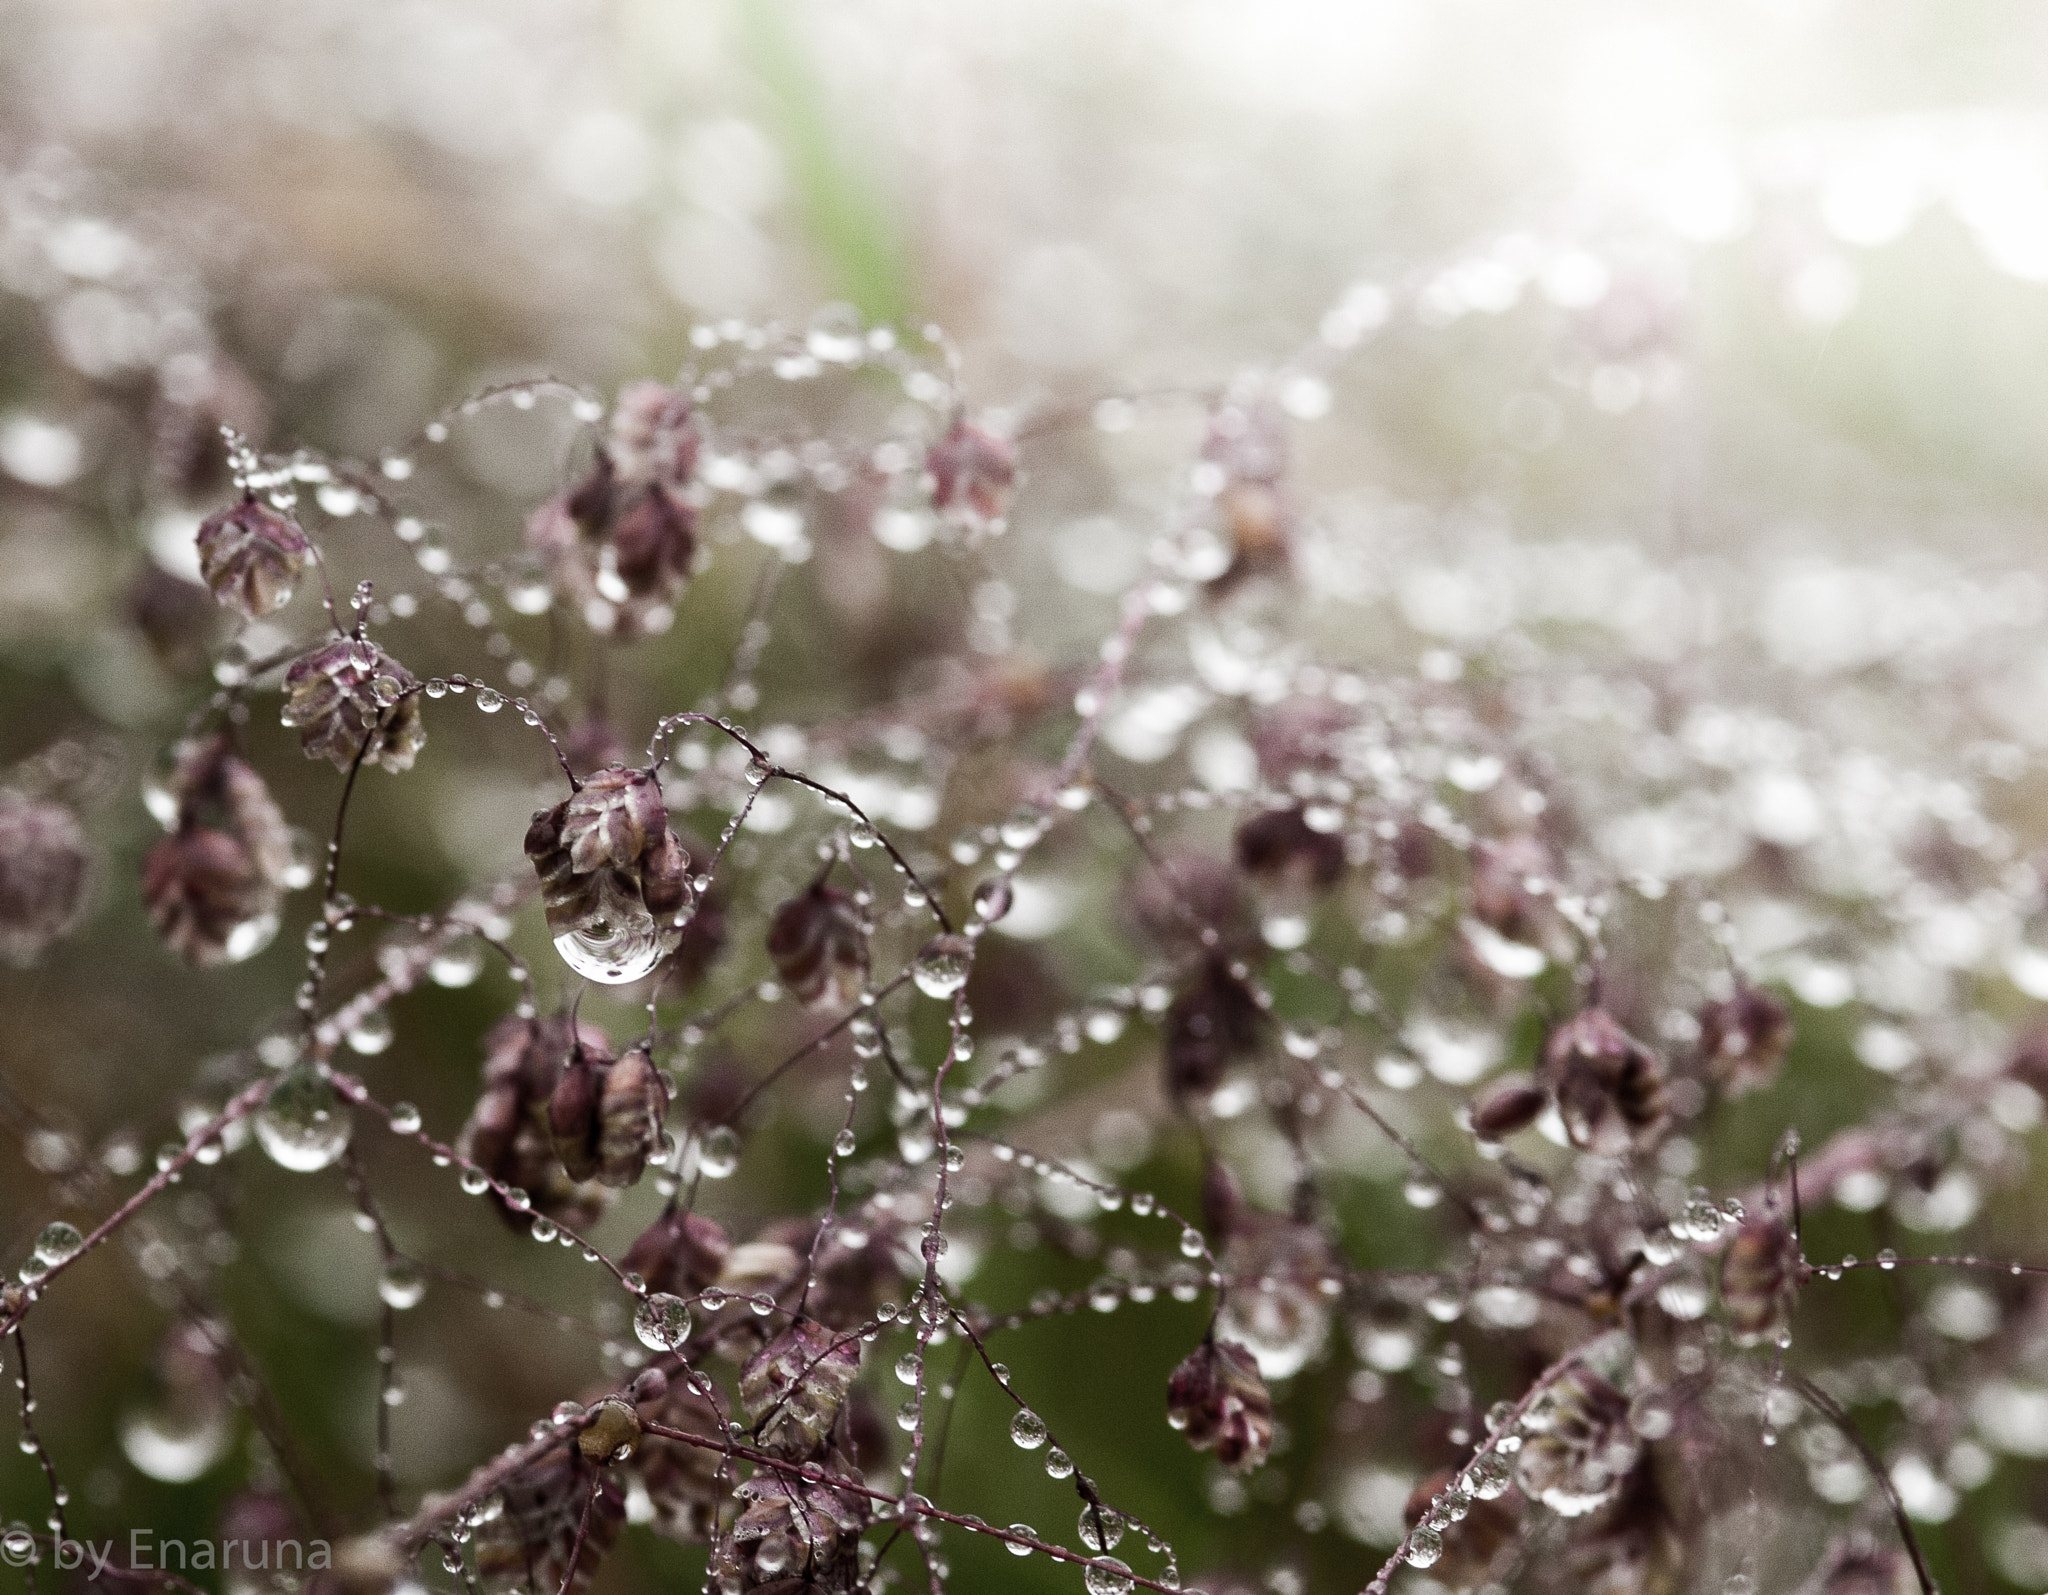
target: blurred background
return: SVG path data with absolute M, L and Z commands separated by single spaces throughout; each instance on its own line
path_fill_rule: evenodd
M 239 981 L 182 972 L 152 940 L 129 882 L 153 828 L 135 795 L 154 755 L 204 700 L 213 611 L 191 607 L 191 530 L 229 491 L 216 430 L 225 421 L 265 446 L 374 463 L 482 386 L 550 374 L 602 395 L 691 359 L 693 330 L 738 321 L 943 327 L 970 407 L 1025 440 L 1026 481 L 990 574 L 887 577 L 829 549 L 762 681 L 778 713 L 823 721 L 956 650 L 1052 672 L 1090 658 L 1181 486 L 1207 401 L 1246 371 L 1280 372 L 1317 594 L 1277 630 L 1411 663 L 1478 647 L 1527 618 L 1604 628 L 1617 654 L 1661 667 L 1711 643 L 1774 709 L 1873 739 L 1916 772 L 2028 770 L 2048 735 L 2041 503 L 2048 480 L 2048 11 L 2016 0 L 1728 0 L 1650 5 L 1579 0 L 832 0 L 0 0 L 0 768 L 67 738 L 80 750 L 53 779 L 77 797 L 110 861 L 81 941 L 0 985 L 0 1084 L 19 1148 L 0 1180 L 11 1257 L 62 1201 L 103 1213 L 87 1164 L 130 1175 L 237 1074 L 233 1058 L 289 1007 L 298 923 Z M 214 1248 L 222 1296 L 354 1509 L 366 1498 L 376 1261 L 345 1200 L 249 1160 L 249 1176 L 168 1203 L 161 1245 Z M 143 1251 L 95 1259 L 45 1315 L 51 1445 L 102 1526 L 213 1522 L 242 1465 L 136 1460 L 168 1298 Z M 469 718 L 437 733 L 458 757 L 364 794 L 362 898 L 432 908 L 463 883 L 511 871 L 546 761 L 512 759 Z M 541 1324 L 453 1331 L 409 1366 L 398 1448 L 403 1489 L 445 1485 L 593 1371 L 584 1343 Z M 514 548 L 527 511 L 571 478 L 574 429 L 545 408 L 463 424 L 419 485 L 462 546 Z M 476 1035 L 505 1004 L 463 985 L 402 1003 L 388 1086 L 450 1135 L 475 1095 Z M 1160 1423 L 1103 1475 L 1177 1537 L 1189 1576 L 1250 1544 L 1232 1499 Z M 401 1235 L 574 1309 L 580 1277 L 549 1278 L 477 1211 L 450 1212 L 445 1178 L 393 1156 L 384 1171 Z M 1322 1488 L 1320 1521 L 1276 1485 L 1281 1538 L 1340 1522 L 1304 1563 L 1315 1589 L 1363 1581 L 1410 1481 L 1366 1467 Z M 637 725 L 715 685 L 750 602 L 745 574 L 720 569 L 619 712 Z M 1244 740 L 1198 736 L 1209 699 L 1165 673 L 1108 740 L 1132 769 L 1186 756 L 1202 780 L 1251 758 Z M 1069 1390 L 1076 1426 L 1128 1380 L 1157 1383 L 1201 1327 L 1196 1309 L 1161 1305 L 1159 1340 L 1129 1367 L 1076 1363 L 1083 1324 L 1058 1323 L 1016 1367 Z M 1965 1581 L 2048 1577 L 2037 1495 L 2008 1484 L 1947 1550 Z M 915 754 L 851 769 L 927 847 L 1008 807 L 1002 778 L 945 799 L 918 786 Z M 1745 832 L 1796 848 L 1856 792 L 1748 784 Z M 1829 982 L 1851 955 L 1760 935 L 1842 1059 L 1853 1034 Z M 785 1130 L 802 1175 L 742 1174 L 741 1213 L 813 1201 L 830 1092 Z M 252 738 L 292 819 L 320 830 L 332 786 L 261 713 Z M 993 1521 L 1069 1510 L 1018 1500 L 964 1441 L 956 1476 Z M 324 495 L 328 547 L 351 580 L 394 561 Z M 1782 1099 L 1738 1124 L 1724 1173 L 1751 1179 L 1786 1111 Z M 606 1577 L 681 1580 L 689 1554 L 637 1535 Z M 1095 1142 L 1101 1166 L 1141 1168 L 1153 1151 L 1139 1114 Z M 22 1458 L 0 1472 L 7 1517 L 40 1518 L 38 1473 Z M 1419 1217 L 1390 1200 L 1389 1262 L 1426 1257 Z M 1076 1002 L 1100 979 L 1087 938 L 1052 962 Z M 1066 1589 L 1074 1578 L 989 1554 L 1006 1587 Z M 1087 1280 L 1057 1258 L 997 1294 Z M 1632 855 L 1647 870 L 1696 856 L 1658 833 Z M 399 654 L 419 674 L 460 666 L 429 637 Z M 1955 1487 L 1934 1479 L 1928 1524 L 1956 1513 Z M 1114 892 L 1109 878 L 1067 893 L 1065 915 Z M 1375 605 L 1384 627 L 1357 629 L 1337 602 Z M 1185 1148 L 1154 1174 L 1193 1189 Z M 1987 968 L 2020 931 L 1987 931 Z

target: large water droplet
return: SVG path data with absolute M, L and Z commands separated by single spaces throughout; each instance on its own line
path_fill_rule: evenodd
M 1090 1552 L 1098 1553 L 1114 1550 L 1124 1535 L 1125 1524 L 1120 1514 L 1105 1506 L 1100 1507 L 1090 1504 L 1081 1509 L 1078 1532 L 1081 1543 Z
M 35 1255 L 43 1263 L 53 1266 L 63 1263 L 78 1254 L 83 1246 L 83 1236 L 77 1228 L 63 1221 L 55 1221 L 46 1226 L 39 1235 L 35 1245 Z
M 675 1350 L 686 1342 L 690 1334 L 691 1320 L 687 1305 L 673 1294 L 657 1293 L 646 1298 L 635 1313 L 634 1324 L 635 1334 L 648 1349 L 659 1351 Z
M 1001 920 L 1009 913 L 1013 903 L 1014 894 L 1009 880 L 1002 876 L 992 876 L 982 881 L 974 890 L 973 905 L 976 917 L 984 923 L 992 924 Z
M 944 1000 L 959 992 L 967 983 L 970 967 L 968 946 L 963 938 L 956 936 L 941 936 L 932 939 L 918 955 L 913 968 L 913 978 L 920 991 L 933 998 Z
M 579 974 L 604 984 L 623 984 L 645 977 L 676 944 L 681 934 L 674 925 L 660 925 L 640 901 L 609 874 L 601 883 L 597 906 L 575 926 L 554 938 L 555 948 L 566 963 Z
M 1489 1452 L 1476 1460 L 1467 1471 L 1464 1479 L 1465 1487 L 1473 1497 L 1483 1501 L 1495 1500 L 1505 1494 L 1511 1481 L 1511 1472 L 1507 1463 L 1495 1452 Z
M 379 1293 L 382 1300 L 394 1310 L 408 1310 L 422 1301 L 426 1288 L 426 1278 L 418 1265 L 409 1259 L 395 1258 L 383 1270 L 379 1283 Z
M 1009 1431 L 1013 1442 L 1022 1449 L 1035 1450 L 1047 1443 L 1048 1431 L 1046 1425 L 1036 1413 L 1028 1409 L 1020 1409 L 1012 1419 Z
M 429 977 L 436 984 L 446 988 L 463 988 L 475 982 L 483 967 L 483 949 L 480 943 L 470 937 L 462 937 L 448 943 L 433 958 L 429 966 Z
M 741 1145 L 738 1134 L 730 1126 L 718 1125 L 706 1132 L 700 1142 L 698 1158 L 700 1170 L 706 1178 L 721 1179 L 729 1177 L 737 1168 Z
M 273 912 L 263 912 L 237 923 L 229 932 L 223 944 L 223 957 L 229 964 L 244 961 L 266 948 L 274 939 L 279 926 L 279 916 Z
M 313 1172 L 329 1167 L 339 1158 L 349 1142 L 353 1122 L 342 1110 L 330 1084 L 314 1067 L 302 1066 L 293 1068 L 279 1079 L 256 1118 L 256 1135 L 270 1157 L 282 1167 L 299 1172 Z
M 1415 1530 L 1409 1541 L 1405 1559 L 1409 1565 L 1421 1568 L 1431 1567 L 1440 1559 L 1443 1551 L 1443 1542 L 1441 1536 L 1436 1530 L 1421 1526 Z
M 1084 1581 L 1089 1595 L 1128 1595 L 1134 1586 L 1128 1566 L 1116 1558 L 1105 1558 L 1099 1562 L 1090 1564 L 1085 1568 Z
M 198 1478 L 224 1456 L 233 1433 L 224 1410 L 210 1405 L 195 1415 L 184 1415 L 165 1410 L 152 1409 L 128 1415 L 121 1424 L 120 1441 L 123 1452 L 138 1472 L 165 1483 L 186 1483 Z
M 351 1049 L 361 1055 L 375 1055 L 387 1050 L 393 1039 L 393 1025 L 387 1012 L 375 1009 L 349 1030 L 346 1039 Z

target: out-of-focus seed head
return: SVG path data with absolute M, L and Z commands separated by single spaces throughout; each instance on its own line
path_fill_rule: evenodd
M 1273 1429 L 1272 1400 L 1252 1355 L 1242 1347 L 1223 1340 L 1205 1341 L 1173 1370 L 1167 1391 L 1168 1423 L 1182 1431 L 1195 1450 L 1214 1450 L 1220 1464 L 1247 1473 L 1261 1466 L 1270 1448 Z
M 142 893 L 153 926 L 173 952 L 194 965 L 209 967 L 239 960 L 266 945 L 275 929 L 276 886 L 265 878 L 245 844 L 224 832 L 194 826 L 161 839 L 151 850 L 143 864 Z
M 325 758 L 346 772 L 360 757 L 395 773 L 409 769 L 425 739 L 414 678 L 406 669 L 365 638 L 338 638 L 295 660 L 286 672 L 283 724 L 299 729 L 301 744 L 308 757 Z
M 1014 446 L 986 430 L 962 419 L 930 446 L 925 465 L 931 480 L 933 506 L 943 515 L 968 525 L 997 528 L 1007 515 L 1018 476 Z
M 1233 1169 L 1220 1158 L 1212 1156 L 1205 1161 L 1201 1190 L 1201 1206 L 1203 1219 L 1211 1235 L 1225 1240 L 1237 1229 L 1247 1210 L 1247 1203 L 1241 1182 Z
M 1286 482 L 1289 452 L 1286 417 L 1264 394 L 1230 398 L 1212 414 L 1202 450 L 1203 461 L 1219 473 L 1213 496 L 1221 529 L 1232 558 L 1216 585 L 1226 587 L 1247 576 L 1286 568 L 1296 516 Z
M 2048 1103 L 2048 1025 L 2041 1025 L 2023 1034 L 2015 1046 L 2006 1066 L 2007 1075 L 2029 1086 Z
M 1612 1500 L 1639 1456 L 1640 1445 L 1629 1423 L 1629 1402 L 1623 1394 L 1598 1374 L 1579 1364 L 1557 1379 L 1532 1407 L 1522 1422 L 1529 1436 L 1518 1456 L 1517 1475 L 1523 1491 L 1563 1517 L 1581 1516 Z
M 1698 1015 L 1700 1054 L 1708 1070 L 1731 1097 L 1768 1085 L 1775 1077 L 1789 1049 L 1793 1035 L 1793 1023 L 1787 1006 L 1771 993 L 1744 983 L 1727 999 L 1707 1004 Z
M 1230 861 L 1199 852 L 1176 851 L 1163 854 L 1158 866 L 1136 871 L 1119 901 L 1137 932 L 1171 958 L 1193 958 L 1215 953 L 1246 952 L 1257 945 L 1258 920 L 1245 877 Z
M 1799 1282 L 1800 1261 L 1797 1244 L 1789 1226 L 1773 1213 L 1762 1213 L 1743 1219 L 1728 1244 L 1722 1261 L 1721 1296 L 1737 1344 L 1756 1344 L 1775 1331 Z
M 677 1210 L 662 1213 L 632 1244 L 621 1264 L 627 1271 L 640 1274 L 650 1292 L 688 1296 L 700 1292 L 719 1277 L 731 1247 L 723 1227 L 705 1215 Z
M 599 1106 L 605 1077 L 581 1049 L 574 1050 L 548 1098 L 548 1120 L 555 1150 L 570 1178 L 579 1182 L 595 1178 L 599 1170 Z
M 597 1219 L 610 1201 L 610 1191 L 595 1178 L 577 1180 L 567 1169 L 553 1128 L 553 1099 L 575 1052 L 598 1079 L 612 1066 L 612 1048 L 601 1028 L 581 1021 L 572 1029 L 567 1018 L 525 1020 L 510 1016 L 493 1027 L 484 1037 L 483 1089 L 457 1140 L 456 1151 L 501 1185 L 528 1193 L 530 1211 L 514 1211 L 494 1194 L 491 1202 L 516 1229 L 526 1227 L 536 1213 L 581 1230 Z M 572 1118 L 565 1103 L 564 1120 Z
M 804 1003 L 827 1001 L 847 1002 L 858 993 L 865 977 L 867 957 L 864 917 L 850 896 L 820 881 L 801 894 L 781 904 L 771 919 L 766 941 L 767 952 L 785 986 Z
M 148 642 L 157 660 L 176 675 L 189 676 L 205 667 L 219 611 L 205 587 L 168 571 L 153 560 L 144 560 L 124 591 L 123 612 Z
M 578 485 L 547 500 L 528 520 L 525 543 L 546 569 L 558 596 L 594 630 L 629 638 L 657 628 L 657 616 L 672 617 L 672 606 L 690 577 L 697 547 L 695 506 L 688 492 L 701 446 L 701 433 L 688 397 L 657 383 L 640 383 L 623 391 L 613 414 L 609 438 Z
M 1308 823 L 1301 804 L 1285 808 L 1268 810 L 1243 821 L 1235 835 L 1235 851 L 1238 867 L 1253 876 L 1301 888 L 1328 889 L 1342 877 L 1346 862 L 1346 847 L 1342 832 L 1318 830 Z
M 170 823 L 180 829 L 202 826 L 225 831 L 245 846 L 261 877 L 281 891 L 292 866 L 290 831 L 283 813 L 260 776 L 235 750 L 232 741 L 223 733 L 186 741 L 177 747 L 168 788 L 175 812 Z
M 1222 958 L 1207 959 L 1191 982 L 1170 1005 L 1163 1020 L 1166 1087 L 1177 1098 L 1209 1092 L 1221 1084 L 1231 1064 L 1258 1051 L 1268 1028 L 1268 1017 L 1250 986 Z
M 614 568 L 629 594 L 636 598 L 667 597 L 689 576 L 696 548 L 696 514 L 692 507 L 656 485 L 631 493 L 613 518 L 610 533 Z
M 1531 946 L 1548 947 L 1556 940 L 1557 913 L 1547 894 L 1548 884 L 1556 879 L 1556 863 L 1550 848 L 1534 834 L 1518 833 L 1496 841 L 1478 843 L 1472 851 L 1471 910 L 1474 918 L 1505 937 Z
M 609 456 L 620 477 L 627 482 L 655 484 L 671 490 L 681 489 L 693 479 L 702 443 L 701 429 L 689 396 L 655 381 L 635 382 L 620 391 L 611 419 Z
M 1548 1100 L 1547 1093 L 1527 1074 L 1516 1074 L 1491 1081 L 1472 1104 L 1470 1118 L 1473 1135 L 1481 1141 L 1498 1142 L 1530 1126 L 1541 1114 Z
M 1917 1587 L 1905 1552 L 1890 1546 L 1880 1546 L 1858 1535 L 1835 1543 L 1810 1581 L 1801 1587 L 1800 1595 L 1905 1595 Z
M 1567 1133 L 1574 1145 L 1612 1157 L 1653 1140 L 1667 1123 L 1664 1067 L 1649 1049 L 1629 1035 L 1605 1009 L 1595 1005 L 1552 1032 L 1544 1051 L 1544 1079 L 1557 1101 Z
M 311 546 L 302 530 L 290 519 L 250 496 L 206 518 L 196 534 L 201 574 L 218 601 L 252 619 L 268 616 L 287 605 L 304 570 Z
M 620 1189 L 638 1182 L 651 1156 L 661 1147 L 669 1099 L 667 1087 L 644 1047 L 632 1048 L 605 1072 L 598 1114 L 597 1177 L 606 1185 Z
M 73 811 L 60 804 L 0 789 L 0 960 L 24 966 L 73 926 L 83 911 L 92 859 L 83 829 Z
M 1285 698 L 1256 716 L 1250 727 L 1250 738 L 1263 779 L 1274 788 L 1286 788 L 1297 773 L 1335 774 L 1341 766 L 1344 741 L 1359 721 L 1359 710 L 1328 697 L 1299 694 Z

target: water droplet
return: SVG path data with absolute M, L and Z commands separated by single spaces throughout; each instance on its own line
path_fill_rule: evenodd
M 687 1305 L 678 1297 L 665 1293 L 656 1293 L 643 1300 L 635 1314 L 634 1327 L 637 1338 L 649 1349 L 659 1351 L 675 1350 L 686 1342 L 690 1334 L 691 1320 Z
M 1008 880 L 1000 876 L 992 876 L 978 884 L 973 894 L 973 907 L 976 917 L 985 923 L 992 924 L 1002 920 L 1010 911 L 1013 901 L 1013 890 Z
M 1877 1264 L 1881 1270 L 1890 1271 L 1896 1268 L 1899 1260 L 1896 1250 L 1888 1247 L 1880 1250 L 1876 1255 Z
M 840 1130 L 833 1144 L 834 1155 L 841 1158 L 849 1157 L 854 1154 L 857 1144 L 855 1133 L 849 1128 Z
M 623 984 L 645 977 L 676 944 L 681 932 L 673 925 L 660 925 L 635 896 L 609 873 L 601 880 L 597 904 L 583 920 L 554 938 L 554 946 L 564 962 L 581 975 L 604 984 Z
M 1189 1258 L 1197 1258 L 1203 1256 L 1205 1249 L 1205 1242 L 1199 1231 L 1191 1227 L 1183 1229 L 1179 1244 L 1179 1248 L 1183 1256 Z
M 482 1170 L 472 1167 L 465 1168 L 460 1178 L 460 1184 L 463 1191 L 470 1195 L 482 1195 L 489 1187 L 489 1179 Z
M 1427 1178 L 1417 1176 L 1408 1178 L 1404 1185 L 1404 1197 L 1408 1205 L 1418 1209 L 1425 1210 L 1435 1207 L 1441 1200 L 1444 1194 L 1441 1186 Z
M 1435 1530 L 1424 1526 L 1415 1530 L 1410 1539 L 1405 1559 L 1409 1565 L 1421 1568 L 1433 1566 L 1441 1557 L 1443 1550 L 1442 1536 Z
M 1104 1558 L 1099 1562 L 1091 1563 L 1085 1568 L 1084 1581 L 1089 1595 L 1128 1595 L 1134 1586 L 1128 1566 L 1116 1558 Z
M 322 845 L 311 833 L 300 827 L 292 827 L 288 833 L 289 855 L 280 877 L 281 884 L 288 890 L 301 890 L 312 883 L 322 852 Z
M 1078 1532 L 1081 1543 L 1089 1552 L 1100 1553 L 1115 1549 L 1123 1537 L 1126 1525 L 1120 1514 L 1105 1506 L 1100 1507 L 1090 1504 L 1083 1507 L 1080 1514 Z
M 152 1409 L 128 1415 L 121 1423 L 120 1444 L 130 1463 L 142 1474 L 165 1483 L 187 1483 L 200 1477 L 224 1455 L 234 1432 L 223 1407 L 209 1403 L 190 1413 L 168 1409 Z
M 1484 1501 L 1496 1500 L 1505 1494 L 1511 1481 L 1511 1471 L 1506 1461 L 1495 1452 L 1489 1452 L 1476 1460 L 1467 1471 L 1464 1478 L 1465 1487 L 1474 1498 Z
M 386 1304 L 395 1310 L 404 1311 L 417 1306 L 425 1294 L 427 1282 L 424 1274 L 415 1262 L 405 1258 L 395 1258 L 384 1268 L 379 1281 L 379 1295 Z
M 391 1112 L 390 1127 L 394 1133 L 402 1135 L 414 1135 L 420 1130 L 422 1123 L 421 1111 L 413 1104 L 402 1101 L 393 1105 Z
M 737 1168 L 741 1144 L 737 1132 L 727 1125 L 719 1125 L 708 1130 L 702 1138 L 699 1149 L 699 1166 L 705 1178 L 722 1179 L 729 1177 Z
M 81 1232 L 71 1224 L 57 1220 L 47 1225 L 38 1236 L 34 1249 L 36 1257 L 45 1264 L 53 1266 L 66 1262 L 81 1250 L 84 1242 Z
M 913 978 L 919 990 L 929 997 L 942 1000 L 952 997 L 966 985 L 970 969 L 970 949 L 963 937 L 941 936 L 930 941 L 918 955 L 913 968 Z
M 504 706 L 504 697 L 494 690 L 486 687 L 479 687 L 476 694 L 475 702 L 478 709 L 487 714 L 494 714 Z
M 1074 1464 L 1068 1455 L 1057 1446 L 1048 1451 L 1044 1460 L 1045 1471 L 1050 1478 L 1063 1479 L 1073 1476 Z
M 1020 1448 L 1027 1450 L 1035 1450 L 1044 1445 L 1048 1437 L 1048 1431 L 1042 1419 L 1030 1409 L 1020 1409 L 1011 1420 L 1009 1430 L 1012 1441 Z
M 451 941 L 435 954 L 429 966 L 429 977 L 436 984 L 445 988 L 458 989 L 473 984 L 480 974 L 483 966 L 483 947 L 473 938 L 464 936 Z
M 1004 1541 L 1007 1550 L 1014 1556 L 1026 1557 L 1032 1554 L 1033 1549 L 1031 1545 L 1012 1540 Z M 1038 1538 L 1036 1531 L 1029 1524 L 1014 1523 L 1008 1526 L 1008 1532 L 1013 1535 L 1024 1536 L 1034 1540 Z
M 389 1014 L 382 1010 L 375 1010 L 365 1016 L 347 1032 L 346 1040 L 351 1049 L 361 1055 L 376 1055 L 388 1049 L 393 1039 L 393 1027 Z
M 256 1134 L 268 1155 L 282 1167 L 299 1172 L 314 1172 L 331 1166 L 348 1146 L 353 1122 L 342 1110 L 330 1083 L 315 1068 L 299 1065 L 278 1079 L 256 1119 Z

